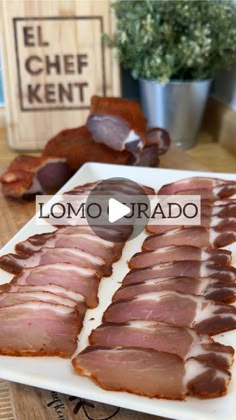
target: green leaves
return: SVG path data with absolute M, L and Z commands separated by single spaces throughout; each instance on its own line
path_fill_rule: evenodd
M 121 63 L 132 71 L 133 76 L 165 82 L 170 79 L 193 80 L 213 77 L 216 71 L 230 66 L 236 62 L 236 9 L 233 0 L 165 0 L 139 0 L 130 1 L 118 0 L 113 5 L 117 18 L 117 30 L 112 39 L 106 36 L 105 40 L 107 45 L 118 50 L 118 56 Z

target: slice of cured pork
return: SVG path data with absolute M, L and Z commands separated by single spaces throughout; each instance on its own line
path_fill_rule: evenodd
M 128 272 L 123 281 L 123 285 L 134 283 L 138 283 L 142 282 L 146 280 L 154 279 L 166 277 L 180 277 L 184 276 L 193 277 L 209 277 L 217 279 L 223 281 L 227 281 L 234 282 L 236 279 L 236 268 L 232 266 L 220 266 L 208 261 L 203 262 L 188 260 L 184 261 L 180 261 L 170 262 L 158 264 L 145 268 L 133 269 L 129 272 Z
M 173 291 L 163 291 L 159 292 L 153 292 L 141 294 L 129 300 L 119 300 L 114 302 L 108 307 L 103 316 L 103 322 L 110 322 L 121 323 L 133 320 L 140 320 L 157 321 L 166 323 L 177 326 L 194 328 L 199 333 L 213 335 L 222 332 L 231 330 L 236 328 L 236 307 L 226 304 L 216 303 L 201 296 L 188 295 Z
M 140 283 L 133 283 L 122 286 L 117 290 L 113 296 L 113 301 L 124 299 L 131 299 L 134 297 L 144 293 L 164 291 L 168 290 L 183 293 L 204 296 L 217 302 L 221 302 L 230 303 L 235 301 L 236 297 L 236 284 L 232 282 L 224 282 L 213 278 L 176 277 L 172 278 L 162 278 L 147 280 Z
M 75 265 L 79 267 L 85 267 L 95 269 L 99 276 L 107 276 L 111 275 L 112 270 L 111 265 L 107 264 L 104 259 L 95 256 L 89 253 L 73 248 L 54 248 L 50 249 L 45 247 L 30 256 L 24 256 L 16 254 L 8 254 L 0 257 L 0 267 L 6 271 L 11 273 L 16 274 L 21 272 L 23 268 L 29 268 L 47 264 L 53 264 L 61 262 L 65 263 L 69 263 Z
M 236 181 L 219 179 L 215 178 L 199 177 L 194 177 L 190 178 L 187 178 L 165 185 L 159 190 L 158 195 L 173 195 L 178 194 L 193 195 L 201 195 L 202 198 L 205 199 L 213 200 L 230 197 L 236 193 Z
M 216 263 L 220 265 L 229 265 L 232 259 L 231 252 L 227 250 L 215 249 L 206 249 L 200 248 L 193 246 L 169 246 L 156 249 L 158 250 L 137 253 L 133 256 L 129 262 L 129 268 L 141 268 L 151 266 L 159 263 L 175 261 L 195 260 L 196 261 L 211 261 Z
M 236 241 L 236 232 L 230 231 L 222 232 L 218 232 L 213 228 L 206 228 L 201 226 L 189 227 L 174 229 L 168 231 L 157 235 L 152 235 L 146 238 L 141 249 L 145 251 L 154 250 L 158 248 L 174 245 L 178 246 L 181 245 L 185 245 L 185 246 L 193 244 L 193 238 L 196 238 L 196 246 L 203 248 L 213 247 L 218 248 L 223 247 L 232 243 Z
M 192 359 L 185 361 L 177 355 L 165 352 L 161 352 L 151 349 L 143 349 L 135 347 L 112 347 L 90 346 L 73 359 L 72 363 L 77 372 L 90 377 L 104 389 L 116 391 L 125 391 L 150 397 L 155 397 L 182 400 L 188 395 L 192 395 L 205 398 L 210 397 L 216 397 L 225 394 L 230 378 L 230 373 L 224 370 L 210 366 L 203 362 Z
M 76 226 L 60 226 L 56 232 L 59 234 L 75 234 L 77 233 L 84 234 L 88 233 L 89 235 L 98 236 L 102 237 L 102 238 L 106 237 L 111 242 L 113 242 L 113 239 L 116 238 L 116 249 L 122 248 L 124 245 L 124 243 L 132 232 L 132 227 L 126 225 L 126 229 L 121 226 L 96 226 L 96 232 L 88 225 L 78 225 Z
M 22 293 L 26 294 L 27 293 L 44 292 L 56 295 L 60 297 L 65 298 L 72 301 L 75 307 L 77 302 L 85 301 L 85 297 L 81 295 L 81 294 L 71 290 L 67 289 L 64 287 L 52 284 L 44 285 L 37 285 L 33 286 L 29 285 L 30 286 L 24 285 L 14 285 L 10 283 L 9 288 L 2 292 L 0 287 L 0 298 L 3 293 L 8 292 L 8 294 L 15 293 Z
M 35 302 L 39 301 L 44 302 L 55 304 L 64 305 L 70 307 L 81 307 L 85 312 L 86 308 L 85 302 L 80 305 L 80 303 L 73 300 L 69 298 L 63 297 L 49 291 L 35 291 L 37 290 L 28 292 L 22 291 L 7 293 L 9 292 L 0 293 L 0 308 L 13 305 L 20 304 L 26 302 Z M 81 295 L 81 302 L 85 301 Z
M 58 190 L 71 176 L 72 173 L 67 163 L 65 158 L 47 157 L 39 157 L 24 155 L 20 155 L 13 160 L 6 172 L 1 175 L 0 182 L 2 185 L 3 194 L 8 197 L 16 198 L 16 199 L 29 197 L 38 193 L 39 194 L 47 193 Z
M 153 188 L 146 185 L 140 184 L 136 184 L 132 181 L 126 180 L 122 182 L 116 179 L 109 179 L 104 182 L 103 180 L 97 181 L 76 186 L 71 190 L 66 192 L 65 194 L 71 194 L 72 192 L 80 194 L 87 194 L 94 190 L 99 193 L 103 192 L 104 195 L 114 194 L 119 193 L 125 196 L 138 195 L 142 192 L 148 195 L 154 195 L 155 191 Z
M 234 199 L 219 200 L 212 202 L 208 200 L 201 200 L 201 215 L 206 216 L 216 216 L 222 218 L 227 218 L 236 217 L 236 200 Z
M 154 321 L 131 321 L 121 324 L 106 323 L 93 330 L 89 338 L 90 345 L 95 345 L 109 347 L 121 346 L 128 347 L 151 348 L 155 350 L 175 354 L 186 360 L 193 357 L 198 360 L 204 361 L 213 366 L 219 367 L 223 369 L 227 369 L 233 364 L 234 349 L 229 346 L 225 346 L 216 342 L 208 336 L 197 334 L 193 329 L 181 327 L 177 327 Z
M 121 255 L 121 246 L 117 247 L 115 243 L 105 240 L 96 235 L 91 234 L 87 233 L 79 233 L 63 234 L 59 229 L 54 233 L 45 233 L 33 236 L 24 241 L 17 244 L 15 248 L 16 252 L 26 255 L 31 255 L 35 252 L 38 251 L 44 247 L 51 248 L 75 248 L 99 257 L 105 259 L 110 264 L 119 259 Z
M 0 321 L 1 325 L 0 334 L 0 354 L 18 356 L 51 356 L 70 357 L 76 349 L 77 345 L 77 336 L 81 330 L 84 313 L 79 312 L 76 308 L 73 308 L 63 305 L 48 303 L 40 301 L 33 301 L 0 308 Z
M 201 214 L 201 226 L 207 228 L 214 228 L 214 230 L 218 232 L 223 231 L 235 231 L 236 229 L 236 217 L 220 218 L 222 217 L 214 216 L 205 216 Z M 148 233 L 158 234 L 166 232 L 175 229 L 183 228 L 185 226 L 173 225 L 160 225 L 152 223 L 148 225 L 147 225 L 146 229 Z
M 66 263 L 58 263 L 56 264 L 52 264 L 34 267 L 34 268 L 25 269 L 19 274 L 14 277 L 11 282 L 0 286 L 0 291 L 17 291 L 16 287 L 42 287 L 50 285 L 62 287 L 68 290 L 83 295 L 88 306 L 88 307 L 93 308 L 97 306 L 98 302 L 97 294 L 98 294 L 99 279 L 95 270 L 86 268 L 78 267 L 74 265 Z
M 143 148 L 146 142 L 145 134 L 146 132 L 146 120 L 138 103 L 122 98 L 107 98 L 96 96 L 91 97 L 91 105 L 90 114 L 87 121 L 87 126 L 93 137 L 95 142 L 104 144 L 114 150 L 122 151 L 126 149 L 134 153 L 137 152 Z

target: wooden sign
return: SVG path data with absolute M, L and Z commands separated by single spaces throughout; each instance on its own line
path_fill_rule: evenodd
M 112 15 L 109 0 L 43 1 L 45 0 L 2 0 L 1 5 L 3 57 L 3 65 L 4 83 L 7 111 L 8 139 L 9 145 L 16 150 L 40 150 L 49 139 L 63 129 L 75 127 L 84 124 L 89 110 L 91 96 L 95 94 L 103 96 L 119 96 L 120 91 L 118 63 L 112 57 L 112 51 L 104 46 L 102 32 L 111 33 L 112 29 Z

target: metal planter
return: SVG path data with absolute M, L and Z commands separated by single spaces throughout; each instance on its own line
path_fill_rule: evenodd
M 195 143 L 196 137 L 201 124 L 202 119 L 209 91 L 211 80 L 207 80 L 190 82 L 170 82 L 164 85 L 151 80 L 139 79 L 142 107 L 148 121 L 148 126 L 158 126 L 169 131 L 173 144 L 180 148 L 185 149 L 191 148 Z

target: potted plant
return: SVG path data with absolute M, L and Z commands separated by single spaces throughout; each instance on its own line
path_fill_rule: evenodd
M 117 20 L 116 31 L 112 39 L 106 36 L 109 46 L 116 48 L 119 61 L 124 67 L 129 69 L 133 77 L 139 79 L 142 105 L 150 126 L 158 125 L 169 130 L 171 136 L 174 143 L 183 148 L 191 147 L 194 143 L 196 135 L 200 125 L 211 81 L 218 70 L 229 67 L 236 62 L 236 4 L 230 0 L 208 0 L 202 1 L 180 0 L 168 1 L 156 0 L 122 1 L 118 0 L 113 5 Z

